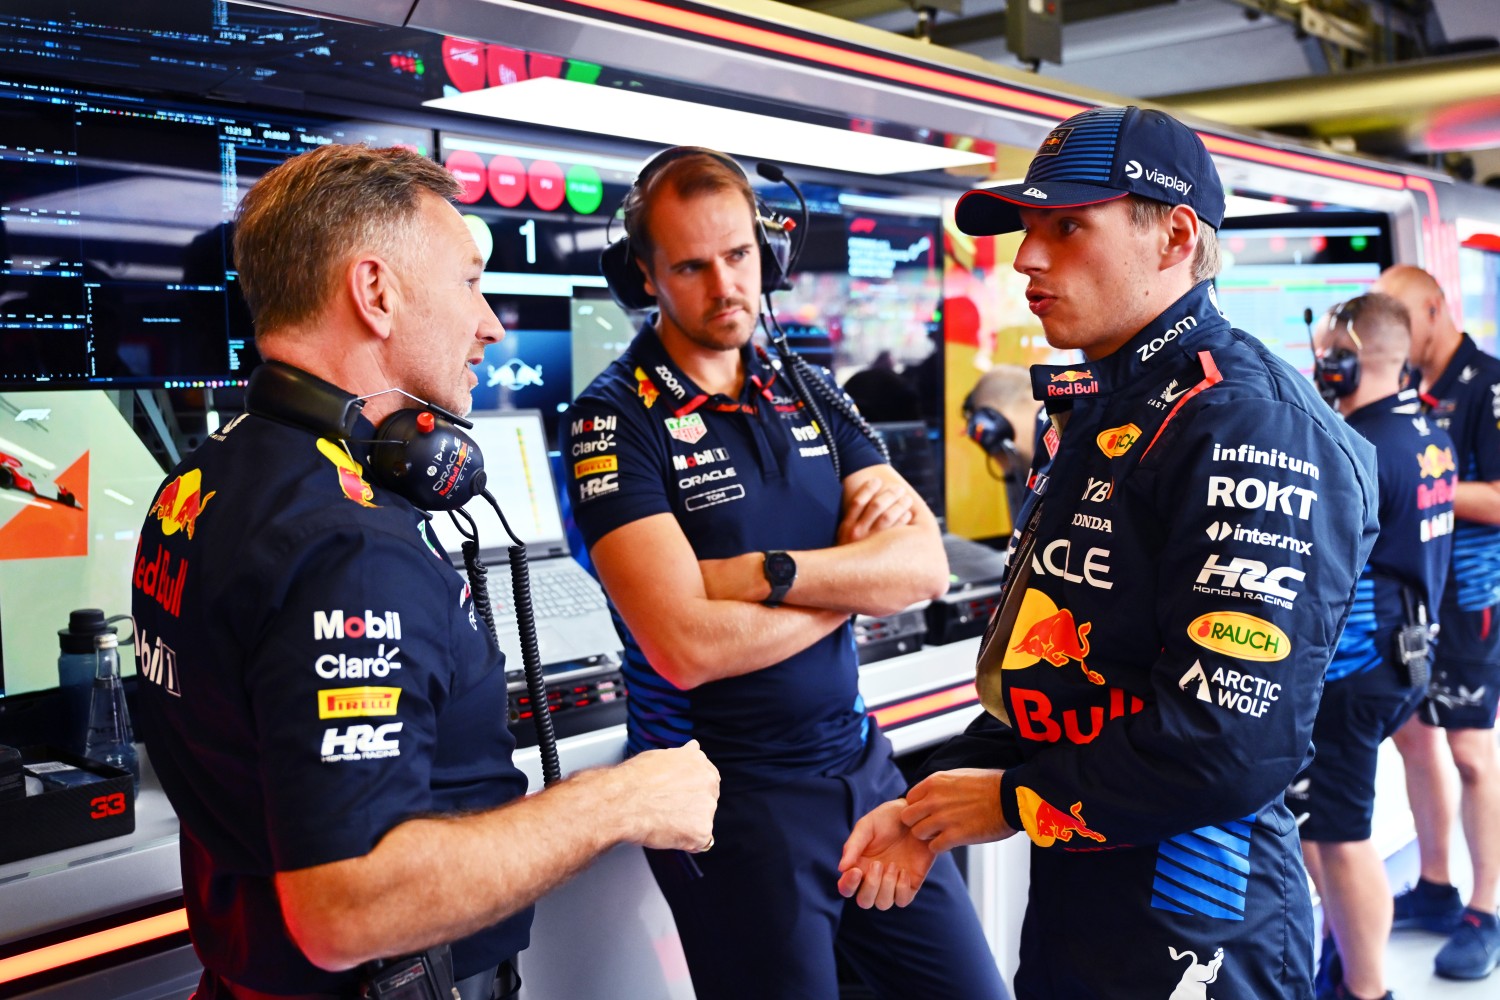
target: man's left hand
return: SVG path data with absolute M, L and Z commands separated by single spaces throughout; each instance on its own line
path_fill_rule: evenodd
M 912 835 L 900 818 L 905 801 L 898 799 L 881 804 L 860 819 L 846 841 L 839 865 L 841 876 L 838 882 L 839 892 L 846 898 L 854 898 L 860 908 L 887 910 L 893 905 L 903 907 L 911 902 L 923 883 L 936 857 L 928 845 Z
M 934 853 L 966 845 L 1005 839 L 1017 833 L 1004 819 L 1000 802 L 1002 770 L 965 768 L 939 772 L 924 779 L 910 790 L 901 820 L 919 840 L 925 841 Z
M 838 545 L 861 540 L 882 530 L 912 523 L 915 517 L 916 494 L 907 486 L 894 484 L 877 477 L 871 477 L 860 484 L 853 494 L 848 497 L 837 535 Z

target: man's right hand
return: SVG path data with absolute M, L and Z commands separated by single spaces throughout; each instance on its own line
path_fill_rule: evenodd
M 719 773 L 703 752 L 695 739 L 678 748 L 646 751 L 619 765 L 617 770 L 627 778 L 624 789 L 627 799 L 626 805 L 636 825 L 636 835 L 630 839 L 647 847 L 659 849 L 676 849 L 694 852 L 705 850 L 710 846 L 720 783 Z

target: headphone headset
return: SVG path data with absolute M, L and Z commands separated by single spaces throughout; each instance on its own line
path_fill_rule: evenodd
M 988 406 L 974 407 L 972 390 L 963 400 L 962 411 L 965 418 L 965 436 L 977 443 L 989 456 L 1003 463 L 1008 470 L 1017 457 L 1014 428 L 1010 421 L 996 409 Z
M 479 447 L 461 428 L 472 428 L 471 422 L 425 401 L 420 408 L 400 409 L 383 420 L 368 443 L 373 445 L 367 474 L 371 482 L 400 495 L 419 508 L 430 511 L 456 510 L 484 491 L 486 477 Z M 275 361 L 266 361 L 251 372 L 245 398 L 247 412 L 308 430 L 337 441 L 355 441 L 356 425 L 367 397 L 357 397 L 303 370 Z
M 770 210 L 757 196 L 754 201 L 756 239 L 760 254 L 760 273 L 762 293 L 792 288 L 787 276 L 791 254 L 791 232 L 795 225 L 793 221 Z M 632 311 L 646 310 L 656 305 L 656 298 L 646 290 L 646 279 L 630 241 L 631 235 L 628 231 L 624 237 L 606 245 L 600 256 L 600 269 L 615 300 L 622 308 Z M 621 203 L 622 209 L 638 191 L 644 192 L 653 177 L 671 162 L 693 155 L 706 155 L 727 166 L 749 186 L 749 179 L 739 164 L 725 154 L 704 147 L 675 146 L 656 154 L 645 164 Z
M 1312 371 L 1313 379 L 1321 394 L 1329 401 L 1350 396 L 1358 389 L 1361 373 L 1359 351 L 1341 347 L 1327 351 L 1320 355 L 1316 352 L 1316 346 L 1311 344 L 1312 336 L 1311 328 L 1312 314 L 1310 309 L 1304 309 L 1304 320 L 1308 324 L 1310 344 L 1315 352 Z M 1333 317 L 1335 324 L 1343 324 L 1357 349 L 1362 349 L 1362 343 L 1354 326 L 1354 312 L 1347 308 L 1348 303 L 1340 303 L 1329 309 L 1329 316 Z

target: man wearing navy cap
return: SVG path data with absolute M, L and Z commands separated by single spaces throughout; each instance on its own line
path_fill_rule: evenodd
M 865 905 L 904 905 L 916 894 L 931 858 L 948 848 L 1026 834 L 1032 839 L 1030 892 L 1014 989 L 1024 997 L 1212 996 L 1217 1000 L 1311 997 L 1311 907 L 1296 830 L 1283 793 L 1307 759 L 1322 679 L 1378 528 L 1373 449 L 1331 413 L 1306 379 L 1221 315 L 1212 289 L 1225 198 L 1214 166 L 1197 134 L 1161 112 L 1131 107 L 1090 110 L 1051 131 L 1020 184 L 969 192 L 957 205 L 957 225 L 973 235 L 1026 231 L 1013 266 L 1029 278 L 1027 297 L 1052 347 L 1082 351 L 1078 365 L 1032 367 L 1033 389 L 1052 421 L 1033 463 L 1033 487 L 1019 514 L 1005 593 L 981 648 L 977 682 L 987 713 L 928 762 L 929 778 L 860 819 L 841 859 L 841 890 Z

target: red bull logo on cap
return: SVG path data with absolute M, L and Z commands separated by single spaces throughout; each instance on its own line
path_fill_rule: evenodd
M 197 520 L 217 491 L 212 491 L 204 495 L 201 491 L 201 469 L 192 469 L 175 478 L 163 488 L 149 512 L 150 516 L 155 516 L 160 520 L 162 533 L 168 536 L 175 534 L 180 530 L 185 531 L 189 540 L 193 538 Z
M 637 381 L 638 396 L 644 401 L 644 405 L 649 409 L 653 406 L 660 393 L 654 384 L 641 367 L 637 366 L 634 371 L 634 375 Z
M 1074 660 L 1091 683 L 1101 685 L 1105 683 L 1104 677 L 1088 667 L 1085 661 L 1091 649 L 1087 637 L 1091 629 L 1090 621 L 1077 625 L 1070 610 L 1058 608 L 1049 596 L 1039 590 L 1027 589 L 1012 634 L 1012 642 L 1002 664 L 1002 669 L 1023 669 L 1043 660 L 1059 668 Z
M 1104 430 L 1096 438 L 1096 442 L 1103 453 L 1110 458 L 1119 457 L 1127 453 L 1134 444 L 1143 435 L 1141 429 L 1132 423 Z
M 1072 127 L 1054 129 L 1045 137 L 1038 149 L 1036 155 L 1057 155 L 1061 150 L 1065 141 L 1072 130 Z
M 373 489 L 362 477 L 362 466 L 337 444 L 329 439 L 319 439 L 317 443 L 318 450 L 335 465 L 338 471 L 339 485 L 345 497 L 363 506 L 373 508 L 379 506 L 373 503 Z
M 1032 789 L 1019 785 L 1016 790 L 1017 804 L 1023 826 L 1028 835 L 1037 846 L 1047 848 L 1060 841 L 1064 843 L 1071 842 L 1075 835 L 1100 843 L 1106 842 L 1106 837 L 1089 827 L 1083 818 L 1081 801 L 1073 803 L 1069 811 L 1064 812 L 1046 801 Z
M 1448 473 L 1457 471 L 1451 448 L 1440 448 L 1434 444 L 1428 444 L 1425 449 L 1416 456 L 1422 478 L 1438 479 Z
M 1255 616 L 1240 612 L 1222 611 L 1203 614 L 1188 625 L 1187 632 L 1192 641 L 1206 649 L 1239 659 L 1263 662 L 1274 662 L 1285 658 L 1290 653 L 1290 640 L 1284 632 L 1273 624 Z

